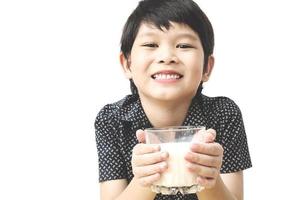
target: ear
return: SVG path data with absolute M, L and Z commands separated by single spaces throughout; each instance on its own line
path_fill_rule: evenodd
M 206 82 L 208 81 L 214 66 L 214 62 L 215 62 L 213 55 L 210 55 L 208 58 L 207 67 L 202 76 L 202 82 Z
M 130 58 L 128 59 L 126 59 L 124 54 L 121 52 L 119 57 L 121 66 L 122 66 L 123 72 L 126 78 L 130 79 L 132 78 L 132 74 L 130 68 Z

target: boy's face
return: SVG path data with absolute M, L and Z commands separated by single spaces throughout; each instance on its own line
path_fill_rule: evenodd
M 120 55 L 121 63 L 124 69 L 127 78 L 132 78 L 138 89 L 139 94 L 141 98 L 170 101 L 179 100 L 190 100 L 195 95 L 201 81 L 207 81 L 213 66 L 213 57 L 210 56 L 208 63 L 208 69 L 203 73 L 204 54 L 201 42 L 197 34 L 190 27 L 176 23 L 171 23 L 169 30 L 163 29 L 163 31 L 151 24 L 143 23 L 141 25 L 133 45 L 130 57 L 126 60 L 123 54 Z

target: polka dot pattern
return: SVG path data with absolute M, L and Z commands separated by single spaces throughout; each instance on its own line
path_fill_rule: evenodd
M 138 142 L 135 136 L 136 130 L 152 127 L 143 110 L 139 97 L 136 95 L 129 95 L 118 102 L 104 106 L 99 113 L 96 118 L 95 124 L 97 148 L 99 161 L 99 182 L 118 179 L 126 179 L 129 183 L 133 177 L 131 163 L 132 149 Z M 203 95 L 194 97 L 183 125 L 202 126 L 215 129 L 217 133 L 216 142 L 220 143 L 224 149 L 224 155 L 221 169 L 221 173 L 230 173 L 246 169 L 252 166 L 248 148 L 247 140 L 243 122 L 241 112 L 237 105 L 230 99 L 226 97 L 209 97 Z M 181 195 L 179 192 L 176 196 L 157 194 L 155 200 L 167 200 L 172 199 L 193 200 L 198 198 L 195 194 Z

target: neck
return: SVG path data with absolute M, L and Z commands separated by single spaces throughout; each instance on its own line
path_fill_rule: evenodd
M 142 101 L 141 102 L 146 115 L 153 126 L 157 128 L 161 127 L 172 126 L 178 126 L 182 125 L 187 114 L 189 107 L 191 103 L 192 99 L 182 100 L 180 102 L 176 101 L 176 102 L 165 101 L 165 102 L 149 100 L 144 98 L 140 100 Z

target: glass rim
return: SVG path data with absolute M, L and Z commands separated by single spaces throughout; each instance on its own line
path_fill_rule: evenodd
M 149 131 L 154 132 L 162 132 L 175 131 L 192 130 L 201 130 L 205 129 L 205 126 L 166 126 L 168 127 L 154 128 L 148 128 L 144 129 L 145 132 Z

